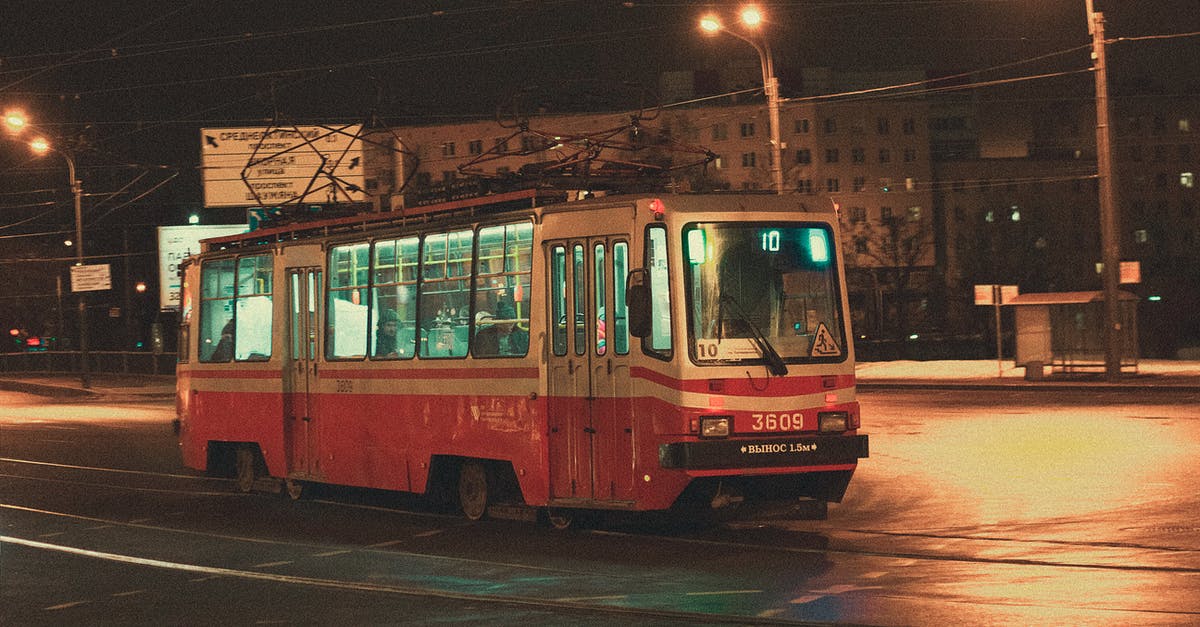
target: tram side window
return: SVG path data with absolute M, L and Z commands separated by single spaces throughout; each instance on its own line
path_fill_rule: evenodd
M 672 356 L 671 313 L 669 292 L 670 280 L 667 253 L 667 230 L 661 226 L 651 226 L 646 232 L 645 266 L 649 273 L 651 300 L 651 334 L 642 340 L 643 351 L 651 355 L 670 360 Z
M 410 359 L 415 355 L 417 319 L 416 297 L 419 261 L 419 238 L 415 237 L 375 242 L 374 252 L 371 320 L 374 331 L 372 335 L 371 354 L 373 359 Z
M 333 247 L 329 255 L 329 282 L 326 342 L 326 359 L 362 358 L 366 355 L 368 322 L 367 299 L 368 282 L 370 274 L 370 246 L 366 242 Z
M 238 278 L 234 319 L 236 329 L 234 358 L 239 361 L 262 361 L 270 358 L 272 351 L 272 328 L 273 310 L 272 303 L 273 281 L 272 259 L 269 254 L 238 258 L 237 267 Z
M 565 277 L 566 265 L 566 252 L 564 247 L 556 244 L 551 251 L 550 269 L 551 277 L 550 304 L 551 308 L 550 319 L 553 325 L 552 338 L 553 353 L 557 356 L 564 356 L 567 352 L 566 303 L 566 281 Z
M 624 355 L 629 353 L 628 312 L 624 290 L 629 273 L 628 242 L 618 242 L 613 245 L 614 303 L 614 310 L 612 314 L 612 328 L 608 334 L 616 354 Z
M 222 259 L 204 263 L 201 270 L 201 290 L 199 327 L 198 336 L 199 345 L 198 354 L 201 362 L 229 362 L 233 356 L 234 324 L 233 320 L 235 287 L 234 259 Z
M 188 362 L 190 358 L 190 327 L 192 322 L 193 306 L 193 297 L 189 281 L 185 276 L 182 281 L 180 296 L 181 302 L 179 332 L 177 346 L 177 362 L 184 363 Z
M 476 268 L 472 355 L 477 356 L 522 356 L 527 355 L 529 340 L 530 285 L 532 253 L 532 224 L 528 222 L 485 227 L 479 230 Z
M 572 323 L 574 338 L 574 350 L 576 355 L 584 355 L 586 351 L 586 320 L 585 316 L 587 295 L 586 290 L 586 281 L 584 248 L 579 243 L 572 247 L 573 279 L 573 299 L 574 319 Z
M 418 323 L 420 329 L 419 350 L 420 357 L 464 357 L 468 352 L 470 280 L 472 262 L 473 231 L 468 229 L 453 232 L 425 235 L 422 263 L 422 278 L 419 289 L 420 297 L 420 313 Z

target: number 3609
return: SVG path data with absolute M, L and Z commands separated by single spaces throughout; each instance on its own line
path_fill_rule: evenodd
M 751 428 L 755 431 L 798 431 L 803 429 L 803 413 L 756 413 L 752 415 L 752 421 Z

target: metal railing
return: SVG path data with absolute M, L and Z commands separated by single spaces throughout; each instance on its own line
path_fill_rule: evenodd
M 88 351 L 87 356 L 90 373 L 171 375 L 175 373 L 176 353 L 160 353 L 132 351 Z M 0 353 L 0 372 L 7 373 L 71 374 L 80 374 L 81 356 L 80 351 L 44 351 L 38 352 Z

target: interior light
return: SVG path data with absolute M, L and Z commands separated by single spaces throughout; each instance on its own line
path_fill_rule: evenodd
M 1151 302 L 1160 302 L 1163 298 L 1159 295 L 1152 295 L 1147 297 L 1147 300 Z
M 706 262 L 706 235 L 704 229 L 695 229 L 688 232 L 688 251 L 689 261 L 694 265 L 702 264 Z
M 809 229 L 808 238 L 810 257 L 813 263 L 827 263 L 830 258 L 829 244 L 827 239 L 826 232 L 822 229 Z

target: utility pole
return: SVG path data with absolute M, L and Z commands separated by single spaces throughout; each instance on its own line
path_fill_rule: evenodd
M 1119 255 L 1118 209 L 1114 191 L 1111 139 L 1110 108 L 1108 96 L 1104 20 L 1103 13 L 1094 11 L 1093 0 L 1086 0 L 1089 30 L 1092 36 L 1092 54 L 1095 79 L 1097 165 L 1099 188 L 1100 226 L 1102 250 L 1102 278 L 1104 297 L 1105 349 L 1105 372 L 1107 380 L 1114 381 L 1120 378 L 1122 358 L 1123 338 L 1126 333 L 1122 327 L 1119 312 Z

